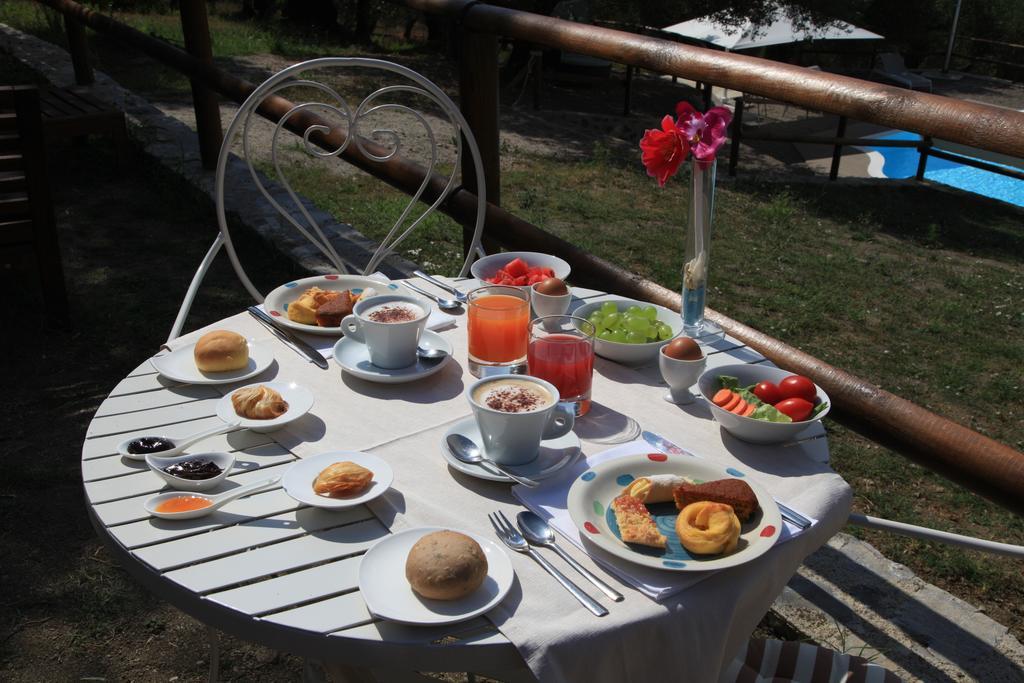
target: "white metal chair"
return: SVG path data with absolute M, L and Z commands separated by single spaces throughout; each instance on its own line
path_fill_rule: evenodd
M 400 155 L 402 136 L 398 129 L 373 127 L 372 120 L 383 115 L 406 115 L 418 125 L 427 145 L 426 177 L 361 272 L 367 274 L 375 272 L 387 256 L 456 190 L 465 144 L 472 158 L 478 192 L 476 219 L 471 246 L 459 273 L 463 277 L 476 257 L 484 254 L 480 242 L 486 208 L 485 184 L 479 149 L 470 128 L 455 104 L 440 88 L 419 73 L 393 62 L 367 58 L 322 58 L 299 63 L 280 71 L 257 87 L 239 109 L 225 133 L 216 168 L 215 187 L 218 234 L 194 276 L 168 338 L 168 343 L 179 335 L 199 287 L 216 255 L 223 246 L 239 279 L 258 304 L 265 296 L 255 287 L 238 258 L 228 227 L 225 197 L 225 181 L 229 168 L 240 166 L 232 148 L 240 141 L 241 156 L 252 182 L 285 223 L 315 247 L 337 273 L 348 273 L 351 269 L 294 190 L 282 168 L 279 157 L 293 144 L 302 152 L 315 160 L 340 162 L 340 155 L 351 145 L 372 161 L 383 162 Z M 261 118 L 257 111 L 265 99 L 280 95 L 296 102 L 273 126 L 270 142 L 270 161 L 265 170 L 274 175 L 272 185 L 252 163 L 260 151 L 251 138 L 253 124 Z M 377 87 L 353 108 L 334 86 L 312 77 L 327 70 L 341 74 L 400 77 L 401 83 Z M 438 172 L 440 139 L 433 120 L 453 133 L 454 159 L 443 192 L 416 217 L 415 210 L 433 172 Z M 315 114 L 319 111 L 331 115 L 331 120 L 321 118 L 298 137 L 284 127 L 298 113 Z M 340 128 L 344 136 L 343 142 L 334 150 L 320 149 L 309 139 L 312 134 L 331 134 Z M 403 102 L 410 99 L 424 102 L 441 113 L 432 119 Z M 375 153 L 373 144 L 383 148 L 383 153 Z M 362 129 L 369 125 L 368 136 Z

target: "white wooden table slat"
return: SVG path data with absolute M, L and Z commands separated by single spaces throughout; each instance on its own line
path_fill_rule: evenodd
M 184 386 L 180 383 L 166 378 L 158 374 L 146 374 L 127 377 L 117 384 L 113 390 L 109 394 L 110 397 L 115 397 L 174 388 Z
M 102 523 L 109 527 L 150 518 L 143 506 L 144 502 L 156 492 L 151 492 L 146 494 L 93 505 L 93 509 Z M 262 515 L 273 514 L 298 507 L 298 503 L 278 488 L 270 491 L 279 491 L 282 495 L 280 508 L 275 511 L 266 511 L 246 505 L 253 497 L 248 497 L 232 502 L 230 507 L 217 511 L 212 515 L 223 515 L 230 514 L 241 515 L 243 507 L 248 514 Z M 285 463 L 260 470 L 242 473 L 232 477 L 232 482 L 242 485 L 284 472 L 289 465 Z M 284 504 L 290 502 L 290 507 Z M 260 495 L 271 495 L 262 493 Z
M 217 403 L 220 399 L 211 398 L 198 400 L 183 404 L 162 407 L 142 412 L 94 418 L 88 429 L 86 438 L 91 439 L 102 436 L 137 433 L 141 430 L 151 430 L 157 427 L 169 426 L 179 423 L 215 416 Z
M 164 577 L 182 585 L 195 592 L 204 593 L 263 577 L 295 569 L 305 568 L 329 560 L 341 558 L 363 552 L 376 542 L 390 533 L 376 518 L 332 529 L 313 535 L 308 535 L 295 539 L 166 573 Z
M 332 633 L 331 635 L 377 642 L 384 641 L 397 644 L 414 644 L 437 641 L 445 638 L 454 637 L 464 642 L 485 643 L 497 643 L 506 642 L 505 637 L 485 618 L 479 617 L 465 622 L 443 626 L 430 627 L 410 626 L 377 619 L 373 624 L 363 625 Z
M 98 503 L 145 494 L 172 490 L 161 477 L 147 468 L 127 476 L 104 479 L 85 483 L 86 494 L 91 502 Z M 294 460 L 295 456 L 278 444 L 269 444 L 238 453 L 228 481 L 233 482 L 236 475 Z
M 361 555 L 247 585 L 206 596 L 210 600 L 245 613 L 259 615 L 307 602 L 317 597 L 350 591 L 358 588 L 358 573 Z
M 262 618 L 266 621 L 326 634 L 333 631 L 370 622 L 374 619 L 367 609 L 361 596 L 357 591 L 324 600 L 308 605 Z
M 127 413 L 131 413 L 151 410 L 155 408 L 191 402 L 202 399 L 220 398 L 222 394 L 212 387 L 203 385 L 188 385 L 160 391 L 152 391 L 127 395 L 109 397 L 104 401 L 96 412 L 95 417 L 105 417 Z
M 164 571 L 214 559 L 239 552 L 339 526 L 363 521 L 374 517 L 364 505 L 337 511 L 307 507 L 268 517 L 245 521 L 230 527 L 212 530 L 201 535 L 163 542 L 136 550 L 135 555 L 157 570 Z M 171 525 L 159 520 L 149 520 L 153 526 L 166 529 Z
M 151 375 L 156 374 L 156 371 L 149 359 L 147 358 L 126 375 L 129 377 Z M 156 357 L 166 355 L 168 351 L 162 350 L 158 350 L 150 357 Z
M 171 425 L 163 425 L 148 427 L 141 427 L 128 434 L 120 433 L 86 439 L 83 445 L 83 461 L 117 454 L 117 446 L 129 436 L 138 435 L 159 435 L 174 438 L 184 437 L 223 424 L 221 420 L 211 413 L 210 415 L 198 419 Z
M 188 449 L 188 453 L 249 451 L 258 447 L 275 443 L 269 435 L 247 430 L 224 434 L 204 440 Z M 130 460 L 115 454 L 84 460 L 82 464 L 83 480 L 87 482 L 96 481 L 107 478 L 122 476 L 149 469 L 144 461 Z

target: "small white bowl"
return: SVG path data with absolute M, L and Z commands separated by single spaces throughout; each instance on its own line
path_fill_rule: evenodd
M 668 340 L 637 344 L 620 343 L 595 338 L 595 354 L 626 365 L 641 365 L 654 362 L 657 358 L 659 350 L 682 332 L 683 326 L 680 314 L 663 307 L 646 302 L 622 299 L 624 300 L 612 300 L 620 313 L 635 305 L 644 308 L 652 305 L 657 311 L 657 320 L 668 325 L 672 331 L 672 335 Z M 586 319 L 607 302 L 605 301 L 586 303 L 574 311 L 573 316 Z
M 713 395 L 719 390 L 718 377 L 724 375 L 737 377 L 740 386 L 749 386 L 765 380 L 777 384 L 784 378 L 794 374 L 786 370 L 759 364 L 737 364 L 717 367 L 706 370 L 698 381 L 698 386 L 716 420 L 732 435 L 747 442 L 762 444 L 772 444 L 795 440 L 802 432 L 818 423 L 831 409 L 831 400 L 821 387 L 815 384 L 817 395 L 816 405 L 825 402 L 829 405 L 813 418 L 799 422 L 779 423 L 765 421 L 737 415 L 723 409 L 712 402 Z
M 208 452 L 206 453 L 192 453 L 162 458 L 155 454 L 148 454 L 145 460 L 150 469 L 176 490 L 189 491 L 208 491 L 217 487 L 230 473 L 235 461 L 234 454 L 219 452 Z M 162 468 L 177 463 L 194 459 L 209 460 L 214 462 L 223 471 L 218 475 L 204 480 L 193 480 L 181 478 L 165 472 Z
M 568 310 L 572 297 L 571 288 L 567 288 L 566 294 L 558 295 L 550 295 L 541 293 L 536 290 L 536 284 L 530 287 L 531 303 L 535 317 L 541 317 L 555 315 L 564 315 Z
M 677 404 L 691 404 L 695 397 L 688 389 L 695 384 L 705 369 L 707 360 L 706 356 L 693 360 L 687 360 L 672 358 L 665 354 L 665 346 L 659 350 L 659 368 L 663 378 L 669 386 L 669 392 L 663 397 L 666 401 Z
M 530 267 L 539 266 L 551 268 L 555 277 L 565 281 L 569 275 L 571 268 L 567 262 L 562 259 L 552 255 L 536 252 L 503 252 L 486 256 L 474 262 L 470 269 L 471 274 L 483 284 L 487 284 L 486 279 L 494 276 L 498 271 L 516 258 L 520 258 Z

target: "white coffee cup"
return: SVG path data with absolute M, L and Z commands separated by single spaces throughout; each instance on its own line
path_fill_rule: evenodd
M 572 405 L 559 403 L 560 396 L 556 387 L 548 382 L 528 375 L 504 375 L 481 379 L 471 384 L 466 393 L 483 440 L 483 449 L 487 457 L 502 465 L 517 465 L 529 462 L 537 457 L 542 440 L 558 438 L 571 431 L 574 424 L 574 409 Z M 500 408 L 501 404 L 514 404 L 524 408 L 519 413 Z M 536 405 L 530 406 L 530 395 L 536 398 Z
M 361 300 L 354 306 L 353 313 L 342 319 L 341 328 L 346 337 L 365 344 L 372 364 L 380 368 L 389 369 L 405 368 L 417 362 L 417 347 L 429 315 L 429 307 L 416 297 L 390 294 L 376 296 Z

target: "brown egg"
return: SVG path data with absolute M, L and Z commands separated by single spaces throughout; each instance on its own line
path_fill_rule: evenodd
M 553 277 L 544 280 L 534 285 L 534 288 L 538 293 L 549 296 L 562 296 L 568 293 L 568 288 L 564 281 Z
M 703 355 L 697 343 L 688 337 L 678 337 L 666 345 L 663 349 L 663 353 L 668 357 L 679 360 L 700 360 Z

